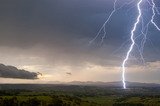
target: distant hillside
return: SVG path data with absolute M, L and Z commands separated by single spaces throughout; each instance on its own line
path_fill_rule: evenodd
M 116 87 L 121 87 L 122 86 L 122 82 L 119 81 L 115 82 L 102 82 L 98 81 L 98 82 L 87 81 L 87 82 L 74 81 L 72 82 L 67 83 L 65 84 L 74 85 L 86 85 L 101 86 Z M 127 87 L 160 87 L 160 84 L 152 83 L 146 83 L 132 82 L 126 82 Z
M 9 89 L 25 89 L 29 90 L 44 89 L 68 89 L 72 88 L 74 89 L 87 86 L 89 87 L 91 86 L 109 88 L 122 88 L 122 83 L 120 81 L 114 82 L 94 82 L 90 81 L 86 82 L 74 81 L 72 82 L 65 83 L 59 82 L 57 82 L 53 84 L 53 82 L 51 83 L 50 81 L 50 84 L 0 84 L 0 89 L 4 89 L 2 90 Z M 145 83 L 131 82 L 126 82 L 127 88 L 141 88 L 146 87 L 151 88 L 156 87 L 160 88 L 160 84 L 149 83 Z

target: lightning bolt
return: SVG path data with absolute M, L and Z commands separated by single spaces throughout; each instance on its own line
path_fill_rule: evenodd
M 142 15 L 142 11 L 140 6 L 141 4 L 144 0 L 139 0 L 139 2 L 137 4 L 138 14 L 136 22 L 135 22 L 132 31 L 131 29 L 131 34 L 130 38 L 132 42 L 128 51 L 124 60 L 122 64 L 122 76 L 123 88 L 126 89 L 125 76 L 126 68 L 126 64 L 133 49 L 134 45 L 138 45 L 135 43 L 134 32 L 136 31 L 137 27 L 140 22 L 140 19 Z M 147 36 L 149 24 L 152 23 L 159 32 L 160 30 L 160 29 L 156 23 L 154 21 L 156 15 L 156 11 L 159 16 L 159 12 L 158 9 L 155 4 L 154 0 L 151 0 L 151 4 L 150 1 L 147 0 L 147 2 L 148 2 L 152 9 L 152 15 L 151 19 L 147 24 L 144 29 L 143 27 L 141 32 L 143 36 L 144 34 L 144 38 L 143 38 L 141 43 L 141 47 L 139 51 L 140 51 L 140 54 L 141 58 L 143 61 L 144 63 L 143 52 L 144 47 L 147 37 L 145 36 Z M 144 32 L 145 29 L 145 34 Z
M 137 1 L 136 6 L 138 13 L 132 28 L 130 32 L 130 39 L 126 41 L 131 41 L 131 43 L 127 52 L 123 61 L 122 62 L 121 66 L 122 70 L 122 78 L 123 88 L 126 89 L 126 81 L 125 77 L 127 61 L 128 63 L 129 59 L 129 58 L 134 47 L 137 47 L 142 61 L 145 65 L 145 59 L 143 57 L 143 53 L 145 44 L 147 39 L 148 39 L 147 36 L 150 23 L 151 24 L 159 31 L 160 31 L 160 27 L 156 24 L 155 19 L 156 15 L 160 15 L 160 13 L 158 9 L 160 7 L 157 7 L 155 1 L 153 0 L 138 0 L 138 3 Z M 90 43 L 94 42 L 98 37 L 102 36 L 101 37 L 101 45 L 106 37 L 107 32 L 106 30 L 106 26 L 110 21 L 114 13 L 122 8 L 126 5 L 128 5 L 135 1 L 134 0 L 130 2 L 124 4 L 118 8 L 116 8 L 116 5 L 118 0 L 115 0 L 114 3 L 113 10 L 110 14 L 109 16 L 100 29 L 97 34 L 90 42 Z M 149 5 L 151 7 L 146 9 L 149 10 L 151 10 L 152 15 L 151 16 L 151 17 L 147 23 L 143 20 L 144 17 L 142 13 L 142 2 L 147 2 Z M 141 32 L 140 30 L 140 35 L 136 36 L 135 33 L 137 30 L 138 32 L 138 26 L 141 22 L 142 23 Z M 136 42 L 136 40 L 140 40 L 138 39 L 142 37 L 140 44 L 139 46 Z M 103 31 L 103 35 L 101 36 L 101 34 Z M 121 48 L 126 42 L 120 47 Z M 150 11 L 146 11 L 148 12 Z
M 158 11 L 154 2 L 154 0 L 151 0 L 152 4 L 152 12 L 153 14 L 151 19 L 151 23 L 155 26 L 158 31 L 160 31 L 160 29 L 156 23 L 155 24 L 154 20 L 156 13 L 155 11 Z
M 135 21 L 134 26 L 132 30 L 131 31 L 131 35 L 130 40 L 131 38 L 132 43 L 130 47 L 124 60 L 122 64 L 122 76 L 123 88 L 126 89 L 125 76 L 126 67 L 125 67 L 130 55 L 131 51 L 132 51 L 135 44 L 134 36 L 134 32 L 136 31 L 137 26 L 140 21 L 141 15 L 142 15 L 140 7 L 140 3 L 141 4 L 143 0 L 140 0 L 137 4 L 138 14 L 139 12 L 136 22 Z
M 103 35 L 101 39 L 101 45 L 106 37 L 106 26 L 115 12 L 116 12 L 116 6 L 117 0 L 115 0 L 114 3 L 113 10 L 110 14 L 109 16 L 100 29 L 97 34 L 89 43 L 91 44 L 99 37 L 101 32 L 103 31 Z
M 103 36 L 101 38 L 101 43 L 99 44 L 103 44 L 103 42 L 106 37 L 107 32 L 106 31 L 106 27 L 107 25 L 110 21 L 112 17 L 116 11 L 121 9 L 122 8 L 126 5 L 128 5 L 134 2 L 134 0 L 133 0 L 129 2 L 125 2 L 123 5 L 116 9 L 116 5 L 118 0 L 115 0 L 114 2 L 113 9 L 110 14 L 106 20 L 103 24 L 101 28 L 99 30 L 95 37 L 88 43 L 92 44 L 100 35 L 102 31 L 103 32 Z

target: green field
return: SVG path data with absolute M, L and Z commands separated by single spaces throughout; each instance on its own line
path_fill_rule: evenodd
M 9 85 L 9 89 L 6 85 L 1 87 L 0 94 L 0 106 L 160 106 L 160 92 L 159 87 L 143 87 L 133 88 L 125 90 L 120 88 L 103 87 L 91 86 L 81 86 L 51 85 L 16 85 L 15 89 L 13 85 Z M 29 87 L 27 89 L 27 86 L 31 86 Z

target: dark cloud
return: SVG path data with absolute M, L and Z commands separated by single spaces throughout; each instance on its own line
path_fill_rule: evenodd
M 104 40 L 104 45 L 100 46 L 96 46 L 98 45 L 97 41 L 95 44 L 88 46 L 89 42 L 96 34 L 106 18 L 110 13 L 113 8 L 113 4 L 114 0 L 33 0 L 26 0 L 28 1 L 16 0 L 12 1 L 8 0 L 1 0 L 0 3 L 0 46 L 6 46 L 11 48 L 15 47 L 21 49 L 26 49 L 30 50 L 29 53 L 32 53 L 34 49 L 31 50 L 29 49 L 38 44 L 40 49 L 35 53 L 36 55 L 40 54 L 40 56 L 46 58 L 50 62 L 63 62 L 66 64 L 80 64 L 86 62 L 91 62 L 95 64 L 106 65 L 114 65 L 118 66 L 122 63 L 120 63 L 125 55 L 127 49 L 130 42 L 128 42 L 121 48 L 115 54 L 114 51 L 118 49 L 122 43 L 129 39 L 130 30 L 134 23 L 137 12 L 134 2 L 128 6 L 126 6 L 114 14 L 110 22 L 106 28 L 107 30 L 107 39 Z M 152 44 L 147 44 L 148 48 L 145 48 L 144 57 L 148 57 L 147 61 L 151 61 L 160 60 L 160 57 L 155 51 L 151 45 Z M 148 38 L 151 38 L 152 42 L 154 42 L 157 49 L 160 50 L 158 32 L 151 29 L 148 34 Z M 116 7 L 120 7 L 124 3 L 131 0 L 119 0 Z M 153 53 L 155 55 L 149 55 Z M 100 39 L 97 40 L 100 41 Z
M 6 66 L 2 64 L 0 64 L 0 77 L 6 78 L 10 78 L 25 79 L 38 79 L 38 74 L 40 73 L 31 72 L 24 70 L 17 69 L 16 67 L 12 66 Z
M 68 75 L 72 75 L 72 73 L 68 72 L 65 73 Z
M 109 38 L 107 45 L 100 47 L 93 45 L 88 46 L 89 42 L 95 35 L 99 29 L 100 25 L 104 22 L 106 15 L 107 17 L 112 9 L 113 1 L 111 0 L 108 1 L 104 0 L 98 1 L 100 0 L 87 0 L 83 1 L 75 0 L 68 0 L 70 1 L 62 0 L 63 1 L 56 0 L 52 1 L 48 0 L 44 1 L 43 0 L 33 1 L 31 0 L 27 1 L 23 1 L 17 0 L 12 2 L 8 1 L 1 1 L 0 7 L 3 8 L 0 10 L 1 16 L 0 18 L 1 22 L 0 27 L 1 37 L 0 42 L 1 46 L 14 47 L 22 49 L 26 49 L 31 48 L 35 45 L 40 45 L 41 50 L 37 51 L 43 55 L 47 59 L 52 61 L 56 60 L 57 61 L 63 62 L 67 64 L 82 64 L 85 62 L 92 62 L 98 64 L 104 63 L 109 64 L 108 60 L 110 57 L 115 60 L 114 56 L 108 56 L 118 47 L 120 41 L 114 37 L 114 36 L 118 36 L 122 40 L 116 33 L 122 33 L 118 31 L 115 33 L 111 33 L 111 31 L 114 32 L 112 28 L 118 29 L 117 25 L 116 26 L 114 21 L 113 26 L 110 26 L 108 34 Z M 122 19 L 122 23 L 125 20 L 126 19 Z

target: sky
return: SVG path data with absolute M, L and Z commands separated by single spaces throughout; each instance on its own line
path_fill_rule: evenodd
M 121 80 L 121 65 L 131 42 L 130 41 L 130 31 L 137 15 L 136 0 L 130 4 L 125 6 L 116 12 L 115 13 L 106 27 L 107 35 L 102 45 L 100 45 L 100 37 L 91 44 L 89 43 L 95 36 L 102 25 L 113 9 L 113 0 L 28 0 L 24 1 L 20 0 L 1 0 L 0 3 L 0 64 L 1 62 L 0 70 L 1 74 L 0 83 L 49 83 L 57 81 L 65 82 L 74 81 L 101 81 L 108 82 Z M 159 47 L 160 39 L 160 33 L 155 29 L 153 25 L 150 25 L 148 30 L 147 41 L 145 45 L 143 54 L 145 60 L 145 64 L 142 63 L 137 47 L 134 47 L 133 51 L 127 64 L 126 79 L 127 81 L 160 83 L 160 45 Z M 149 12 L 148 7 L 146 7 L 144 2 L 143 7 L 144 22 L 152 15 Z M 124 3 L 127 3 L 131 0 L 118 0 L 117 7 L 121 7 Z M 160 22 L 159 18 L 160 16 L 156 15 L 156 21 L 160 27 Z M 8 73 L 4 77 L 1 71 L 10 70 Z M 14 66 L 14 72 L 17 73 L 12 75 L 13 69 L 9 66 Z M 159 0 L 155 0 L 156 4 L 160 4 Z M 135 36 L 138 36 L 140 30 L 138 30 Z M 24 72 L 27 72 L 28 77 L 25 76 Z M 42 73 L 42 75 L 36 74 L 37 72 Z

